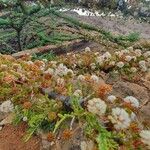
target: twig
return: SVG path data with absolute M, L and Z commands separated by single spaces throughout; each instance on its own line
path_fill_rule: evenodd
M 70 126 L 70 130 L 72 130 L 74 121 L 75 121 L 75 116 L 74 116 L 71 121 Z

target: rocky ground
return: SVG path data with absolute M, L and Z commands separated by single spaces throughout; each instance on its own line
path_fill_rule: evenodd
M 4 125 L 5 126 L 1 129 L 0 134 L 0 150 L 30 150 L 28 149 L 35 150 L 94 150 L 94 144 L 93 142 L 86 139 L 83 135 L 83 133 L 80 127 L 75 127 L 74 131 L 76 134 L 68 140 L 59 140 L 59 136 L 62 134 L 58 135 L 58 139 L 54 147 L 53 143 L 47 141 L 47 138 L 43 133 L 39 135 L 34 136 L 26 143 L 23 142 L 22 138 L 25 133 L 26 125 L 22 124 L 16 127 L 12 125 L 8 124 Z M 107 83 L 112 85 L 113 87 L 112 94 L 113 94 L 119 97 L 124 97 L 130 95 L 134 96 L 135 97 L 140 100 L 141 105 L 140 109 L 141 113 L 140 112 L 138 116 L 140 119 L 141 123 L 148 127 L 150 126 L 150 119 L 149 121 L 150 115 L 150 74 L 147 74 L 145 77 L 137 76 L 131 80 L 127 78 L 124 78 L 120 76 L 111 76 L 111 74 L 107 73 L 101 72 L 102 79 Z M 93 43 L 89 43 L 91 50 L 95 51 L 95 49 L 98 49 L 98 45 Z M 5 118 L 8 114 L 1 114 L 1 120 Z M 104 52 L 99 49 L 99 50 L 102 54 Z M 9 123 L 9 119 L 5 123 Z M 85 146 L 89 145 L 89 147 Z
M 75 129 L 76 134 L 68 141 L 61 141 L 58 139 L 56 146 L 57 147 L 53 147 L 53 143 L 47 141 L 44 134 L 42 134 L 42 136 L 37 135 L 33 137 L 26 143 L 22 142 L 22 138 L 25 132 L 26 127 L 25 123 L 20 125 L 21 126 L 15 127 L 9 124 L 5 125 L 4 123 L 4 127 L 1 129 L 0 134 L 0 150 L 94 150 L 94 147 L 92 141 L 89 141 L 83 137 L 83 134 L 79 127 Z M 102 77 L 105 82 L 111 84 L 113 87 L 112 94 L 114 94 L 119 97 L 124 97 L 130 95 L 131 95 L 139 99 L 142 105 L 140 108 L 141 112 L 138 117 L 139 117 L 142 123 L 149 127 L 150 123 L 150 119 L 149 121 L 150 115 L 150 74 L 147 74 L 145 77 L 141 78 L 141 77 L 131 80 L 118 76 L 114 78 L 108 73 L 102 73 Z M 140 33 L 141 37 L 150 40 L 150 27 L 149 23 L 142 22 L 142 23 L 133 19 L 128 19 L 126 20 L 122 19 L 97 17 L 92 17 L 80 16 L 76 14 L 70 14 L 69 12 L 65 12 L 69 15 L 73 16 L 77 18 L 81 21 L 92 24 L 96 26 L 101 27 L 105 29 L 110 31 L 115 34 L 127 34 L 131 32 L 136 32 Z M 82 50 L 83 49 L 88 46 L 91 47 L 91 50 L 99 49 L 99 50 L 102 54 L 104 50 L 105 49 L 100 49 L 102 46 L 96 43 L 90 42 L 84 46 L 77 48 Z M 2 121 L 8 115 L 6 114 L 0 114 L 0 121 Z M 89 147 L 85 147 L 88 143 Z
M 134 18 L 130 16 L 131 17 L 123 18 L 124 17 L 119 18 L 115 16 L 112 17 L 108 16 L 104 17 L 98 16 L 81 16 L 74 12 L 67 11 L 66 14 L 74 17 L 80 20 L 80 21 L 94 25 L 100 28 L 102 28 L 113 33 L 114 34 L 119 34 L 126 35 L 130 33 L 136 32 L 140 34 L 141 38 L 150 39 L 150 24 L 146 22 L 143 22 L 139 20 L 135 19 Z

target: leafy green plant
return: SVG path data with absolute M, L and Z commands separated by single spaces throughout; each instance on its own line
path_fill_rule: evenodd
M 21 39 L 21 32 L 23 29 L 23 28 L 25 25 L 29 20 L 30 16 L 37 12 L 37 10 L 38 12 L 40 8 L 39 6 L 28 9 L 25 5 L 24 1 L 20 0 L 16 0 L 9 8 L 8 6 L 9 10 L 9 14 L 10 13 L 7 17 L 8 18 L 2 19 L 4 18 L 0 18 L 0 26 L 6 26 L 6 27 L 14 29 L 17 35 L 18 48 L 20 52 L 22 50 Z M 8 4 L 9 3 L 6 3 L 6 7 Z

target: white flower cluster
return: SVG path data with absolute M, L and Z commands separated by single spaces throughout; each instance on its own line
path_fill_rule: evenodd
M 124 67 L 124 62 L 120 62 L 122 61 L 119 62 L 115 65 L 120 68 Z
M 64 64 L 60 63 L 62 64 L 59 64 L 55 71 L 55 75 L 61 76 L 61 77 L 66 75 L 70 75 L 73 76 L 73 74 L 74 74 L 72 70 L 67 68 Z
M 85 52 L 91 52 L 91 51 L 90 47 L 86 47 L 85 50 Z
M 57 61 L 50 61 L 50 63 L 54 69 L 55 68 L 57 67 Z
M 147 68 L 145 60 L 141 60 L 139 63 L 139 66 L 143 72 L 146 72 L 147 70 Z
M 130 126 L 131 120 L 128 113 L 123 109 L 118 107 L 113 109 L 112 110 L 112 114 L 113 115 L 109 116 L 109 118 L 114 125 L 114 128 L 117 130 L 122 130 L 128 128 Z
M 54 75 L 54 69 L 52 68 L 48 68 L 45 72 L 44 70 L 44 74 L 47 74 Z
M 135 97 L 131 96 L 128 96 L 122 100 L 124 100 L 124 102 L 131 104 L 132 107 L 138 108 L 139 106 L 139 102 Z
M 96 64 L 95 63 L 91 63 L 90 66 L 92 70 L 95 70 L 96 68 Z
M 74 91 L 73 96 L 77 97 L 81 97 L 82 95 L 82 91 L 78 89 L 79 90 L 75 90 L 75 93 Z
M 150 57 L 150 51 L 148 51 L 144 53 L 143 56 L 146 58 Z
M 140 57 L 142 55 L 142 51 L 140 49 L 136 49 L 134 52 L 136 57 Z
M 102 56 L 103 60 L 108 61 L 111 59 L 112 55 L 108 52 L 104 53 Z
M 57 80 L 56 81 L 58 86 L 64 87 L 65 83 L 65 82 L 64 78 L 57 78 Z
M 112 95 L 111 95 L 107 97 L 107 100 L 112 103 L 117 99 L 116 96 Z
M 22 120 L 25 122 L 29 121 L 28 120 L 28 119 L 25 115 Z
M 142 130 L 140 133 L 141 138 L 142 142 L 148 146 L 148 149 L 150 149 L 150 130 Z
M 110 61 L 112 57 L 112 55 L 108 52 L 105 53 L 101 56 L 97 56 L 96 61 L 100 66 L 104 64 L 106 62 Z
M 100 116 L 104 114 L 105 114 L 107 106 L 105 102 L 99 98 L 94 98 L 90 100 L 89 99 L 87 106 L 88 111 L 92 113 L 96 114 Z
M 109 53 L 107 50 L 102 56 L 99 52 L 91 53 L 91 51 L 89 47 L 87 47 L 86 49 L 85 47 L 85 52 L 83 56 L 87 55 L 85 54 L 91 54 L 92 58 L 91 56 L 92 59 L 90 59 L 89 64 L 90 69 L 94 70 L 101 69 L 113 68 L 117 70 L 125 68 L 126 73 L 135 73 L 139 71 L 146 72 L 149 70 L 150 70 L 150 51 L 148 51 L 144 53 L 139 49 L 133 49 L 133 47 L 130 47 L 124 50 L 122 50 L 118 51 L 113 54 Z M 84 66 L 85 57 L 82 57 L 82 55 L 74 55 L 72 54 L 74 60 L 72 66 L 73 69 L 79 66 Z M 71 59 L 68 56 L 69 60 Z M 65 60 L 66 63 L 66 57 L 64 60 Z M 88 55 L 86 56 L 90 57 Z
M 90 80 L 96 83 L 100 82 L 99 81 L 99 77 L 95 75 L 93 75 L 89 78 L 92 79 Z
M 0 112 L 8 113 L 13 111 L 14 107 L 14 106 L 10 100 L 6 100 L 8 101 L 4 101 L 0 106 Z
M 136 73 L 137 72 L 137 68 L 135 67 L 131 67 L 130 70 L 132 73 Z
M 85 81 L 85 76 L 84 75 L 80 75 L 76 78 L 80 81 Z

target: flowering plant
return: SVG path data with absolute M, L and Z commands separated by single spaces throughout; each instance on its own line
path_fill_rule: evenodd
M 82 128 L 87 136 L 97 143 L 97 147 L 100 149 L 118 149 L 124 147 L 127 149 L 138 149 L 145 146 L 143 144 L 148 144 L 144 135 L 149 133 L 142 131 L 143 126 L 139 125 L 137 114 L 138 114 L 138 109 L 141 105 L 138 99 L 130 95 L 126 97 L 118 97 L 111 94 L 112 86 L 105 83 L 100 77 L 99 70 L 118 70 L 121 74 L 124 69 L 135 73 L 139 72 L 143 74 L 149 70 L 149 52 L 142 53 L 140 50 L 135 50 L 129 49 L 124 51 L 120 51 L 114 54 L 113 55 L 107 52 L 101 55 L 97 52 L 93 54 L 88 47 L 86 51 L 76 54 L 69 54 L 66 56 L 60 56 L 58 60 L 51 61 L 39 60 L 32 61 L 31 57 L 27 55 L 19 59 L 16 59 L 7 55 L 0 55 L 0 99 L 2 103 L 0 106 L 0 111 L 5 112 L 14 112 L 16 116 L 15 119 L 15 124 L 23 121 L 28 124 L 29 128 L 25 137 L 26 142 L 30 138 L 32 134 L 42 129 L 48 130 L 48 139 L 55 140 L 56 133 L 61 129 L 61 125 L 65 122 L 70 125 L 70 129 L 65 130 L 63 135 L 65 140 L 69 136 L 73 136 L 72 125 L 73 127 L 74 120 L 78 120 L 79 124 L 82 124 Z

